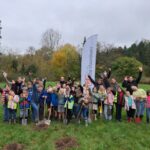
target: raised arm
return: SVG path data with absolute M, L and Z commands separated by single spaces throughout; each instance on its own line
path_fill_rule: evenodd
M 112 72 L 110 67 L 108 73 L 107 78 L 109 79 L 111 75 Z
M 46 78 L 44 78 L 43 83 L 43 88 L 45 91 L 46 85 Z
M 127 88 L 128 84 L 128 80 L 127 77 L 125 77 L 122 83 L 122 87 Z
M 7 79 L 7 73 L 5 72 L 3 72 L 3 75 L 7 83 L 10 85 L 13 83 L 11 82 Z
M 142 77 L 143 69 L 142 67 L 139 67 L 139 74 L 136 80 L 137 85 L 140 81 Z
M 93 84 L 96 85 L 96 82 L 92 79 L 90 75 L 88 75 L 88 77 Z

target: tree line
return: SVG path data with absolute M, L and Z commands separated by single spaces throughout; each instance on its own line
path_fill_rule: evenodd
M 29 47 L 24 55 L 19 55 L 10 50 L 8 53 L 2 53 L 0 56 L 0 71 L 6 71 L 8 74 L 10 79 L 13 79 L 20 75 L 21 76 L 28 76 L 29 72 L 32 73 L 33 77 L 47 77 L 49 80 L 54 81 L 58 80 L 60 76 L 66 77 L 70 76 L 79 80 L 80 78 L 81 63 L 81 59 L 82 47 L 76 47 L 70 44 L 60 45 L 61 34 L 59 32 L 52 29 L 48 29 L 42 36 L 41 41 L 41 49 L 36 49 L 31 46 Z M 96 69 L 96 77 L 98 77 L 99 73 L 109 68 L 112 68 L 113 74 L 118 80 L 122 80 L 124 75 L 135 75 L 138 70 L 139 65 L 144 67 L 144 75 L 143 82 L 149 82 L 150 68 L 149 69 L 150 63 L 150 41 L 146 40 L 141 40 L 143 41 L 133 43 L 128 49 L 126 46 L 122 47 L 116 47 L 110 44 L 105 44 L 101 42 L 97 42 Z M 0 80 L 3 80 L 2 75 L 0 75 Z

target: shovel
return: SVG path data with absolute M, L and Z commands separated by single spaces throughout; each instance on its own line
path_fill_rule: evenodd
M 67 113 L 68 107 L 68 100 L 65 102 L 67 103 L 66 107 L 65 116 L 63 123 L 66 124 L 68 123 L 67 116 L 68 111 Z
M 83 106 L 82 104 L 80 107 L 79 113 L 78 111 L 77 118 L 76 119 L 79 124 L 80 122 L 79 116 L 80 118 L 81 114 L 81 113 Z
M 50 125 L 51 121 L 50 119 L 51 113 L 49 110 L 48 116 L 48 120 L 45 119 L 45 124 Z
M 51 122 L 50 119 L 50 112 L 49 110 L 48 120 L 46 119 L 46 115 L 44 114 L 46 114 L 45 110 L 46 106 L 46 96 L 44 99 L 44 111 L 43 118 L 45 118 L 36 125 L 44 124 L 49 126 Z
M 23 104 L 24 107 L 23 112 L 22 125 L 26 126 L 27 124 L 27 119 L 25 118 L 26 114 L 25 101 Z

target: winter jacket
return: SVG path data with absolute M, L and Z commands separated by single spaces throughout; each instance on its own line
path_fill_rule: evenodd
M 122 107 L 124 104 L 124 92 L 122 91 L 120 92 L 118 92 L 117 95 L 117 104 L 121 105 Z
M 146 103 L 145 107 L 146 105 L 146 108 L 150 108 L 150 96 L 147 96 Z
M 92 102 L 95 104 L 97 104 L 100 98 L 100 97 L 99 93 L 92 92 Z
M 90 80 L 94 85 L 97 89 L 98 90 L 100 85 L 102 85 L 106 88 L 110 87 L 110 84 L 108 80 L 109 79 L 111 75 L 111 71 L 109 71 L 107 76 L 102 79 L 103 81 L 104 82 L 100 84 L 91 78 L 91 76 L 88 76 L 88 77 Z
M 17 104 L 19 101 L 19 97 L 20 96 L 16 95 L 14 97 L 9 95 L 8 98 L 8 108 L 16 110 L 14 109 L 17 109 Z
M 125 99 L 125 110 L 129 111 L 128 98 L 130 98 L 126 96 L 124 97 Z M 133 96 L 130 96 L 130 97 L 132 100 L 132 104 L 131 108 L 134 109 L 136 109 L 136 107 Z
M 28 98 L 24 97 L 20 97 L 19 104 L 20 109 L 25 109 L 23 108 L 29 109 L 30 107 L 30 103 Z
M 146 100 L 147 96 L 146 91 L 143 89 L 136 89 L 138 90 L 133 92 L 133 96 L 135 100 L 140 100 L 141 101 Z
M 41 90 L 43 91 L 39 93 L 39 96 L 38 101 L 39 99 L 39 104 L 44 104 L 44 100 L 45 102 L 47 98 L 47 92 L 45 90 Z
M 54 106 L 58 106 L 58 97 L 56 93 L 51 93 L 51 105 Z
M 65 103 L 64 107 L 68 109 L 73 109 L 74 103 L 74 98 L 71 94 L 70 96 L 65 96 Z
M 137 79 L 136 79 L 131 82 L 124 80 L 122 84 L 122 87 L 126 88 L 126 90 L 130 92 L 131 95 L 133 93 L 133 90 L 130 88 L 133 86 L 138 86 L 138 85 L 140 81 L 142 76 L 142 72 L 140 71 Z
M 111 105 L 113 105 L 114 100 L 114 96 L 112 92 L 110 93 L 108 93 L 105 101 L 104 100 L 104 104 Z
M 58 94 L 58 105 L 64 105 L 65 103 L 65 98 L 64 94 Z

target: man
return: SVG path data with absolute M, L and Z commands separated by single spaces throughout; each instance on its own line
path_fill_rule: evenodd
M 128 76 L 125 77 L 123 82 L 122 85 L 125 89 L 126 87 L 126 90 L 130 92 L 131 95 L 133 92 L 132 88 L 130 87 L 134 86 L 138 86 L 139 83 L 141 79 L 143 71 L 143 68 L 141 67 L 139 67 L 139 74 L 137 78 L 135 80 L 132 76 L 126 77 Z
M 65 83 L 66 84 L 65 78 L 63 76 L 60 78 L 60 81 L 61 89 Z

